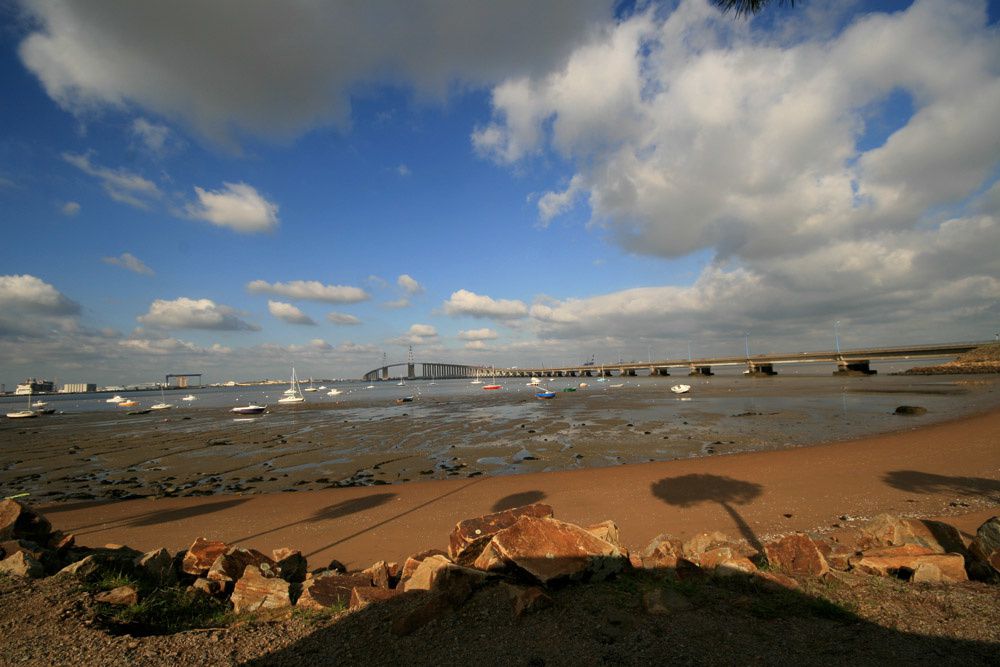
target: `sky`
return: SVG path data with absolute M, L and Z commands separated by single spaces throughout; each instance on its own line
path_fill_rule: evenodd
M 169 2 L 17 0 L 0 4 L 0 377 L 9 389 L 28 376 L 103 384 L 151 382 L 168 373 L 203 373 L 207 382 L 275 377 L 358 377 L 383 363 L 404 362 L 411 345 L 416 360 L 521 367 L 661 358 L 741 354 L 748 336 L 752 353 L 830 350 L 837 330 L 843 347 L 991 340 L 1000 328 L 1000 3 L 977 0 L 774 4 L 749 21 L 721 14 L 705 0 L 670 2 L 429 0 L 334 3 L 209 0 Z

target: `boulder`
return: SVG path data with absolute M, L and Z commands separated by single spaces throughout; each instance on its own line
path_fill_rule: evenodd
M 272 559 L 275 564 L 274 570 L 279 576 L 287 581 L 296 583 L 304 581 L 308 569 L 307 560 L 299 550 L 287 548 L 280 548 L 272 551 Z
M 642 567 L 650 569 L 676 569 L 679 558 L 683 556 L 683 546 L 680 540 L 672 537 L 667 534 L 661 534 L 653 539 L 641 554 Z
M 943 581 L 941 570 L 936 564 L 928 562 L 920 562 L 914 569 L 910 581 L 917 583 L 939 583 Z
M 25 505 L 13 499 L 0 500 L 0 541 L 14 539 L 26 539 L 41 544 L 46 544 L 51 531 L 51 523 L 42 515 L 33 511 Z
M 443 556 L 437 555 L 424 559 L 408 580 L 402 585 L 402 589 L 407 592 L 420 590 L 440 592 L 457 604 L 466 599 L 474 590 L 488 579 L 490 575 L 483 571 L 456 565 Z
M 703 532 L 696 535 L 683 543 L 682 550 L 683 555 L 694 562 L 698 562 L 698 557 L 704 552 L 710 549 L 721 546 L 730 546 L 729 538 L 723 533 L 716 531 L 711 532 Z
M 402 590 L 373 587 L 374 586 L 361 586 L 352 588 L 349 604 L 349 609 L 353 610 L 361 608 L 375 602 L 381 602 L 397 596 L 403 594 Z
M 438 555 L 447 557 L 447 553 L 439 549 L 430 549 L 408 557 L 403 564 L 399 579 L 401 584 L 411 577 L 413 573 L 419 566 L 422 561 L 428 557 Z
M 207 579 L 221 582 L 224 586 L 228 587 L 241 577 L 248 566 L 255 566 L 263 577 L 276 577 L 274 562 L 266 555 L 256 550 L 237 547 L 233 547 L 218 556 L 205 575 Z
M 758 571 L 756 576 L 764 588 L 775 590 L 798 590 L 800 587 L 796 580 L 784 574 L 773 572 Z
M 587 532 L 615 546 L 624 551 L 624 547 L 621 542 L 620 537 L 620 532 L 618 526 L 611 520 L 607 520 L 593 525 L 586 528 Z
M 72 549 L 75 544 L 75 535 L 71 534 L 64 534 L 60 531 L 55 531 L 50 535 L 46 546 L 57 551 L 61 555 Z
M 182 572 L 196 576 L 204 576 L 219 557 L 225 553 L 229 548 L 223 541 L 211 541 L 199 536 L 185 554 L 182 563 Z
M 146 576 L 163 583 L 168 583 L 173 582 L 176 578 L 176 573 L 174 569 L 174 560 L 170 553 L 164 548 L 150 551 L 137 558 L 134 562 L 136 568 L 143 572 Z
M 213 597 L 225 595 L 225 587 L 222 581 L 214 580 L 210 580 L 204 577 L 198 577 L 191 585 L 191 589 Z
M 618 572 L 624 567 L 626 559 L 619 548 L 594 536 L 581 527 L 549 518 L 522 516 L 512 526 L 496 533 L 476 561 L 475 567 L 488 571 L 513 568 L 544 584 L 557 579 L 572 579 L 587 577 L 599 580 Z
M 18 551 L 0 561 L 0 573 L 16 576 L 30 578 L 39 578 L 44 576 L 44 568 L 41 562 L 32 557 L 29 553 L 22 551 Z
M 864 552 L 874 546 L 880 547 L 897 546 L 905 544 L 913 544 L 929 548 L 936 553 L 962 553 L 966 551 L 960 532 L 954 527 L 946 523 L 927 520 L 902 519 L 888 514 L 881 514 L 859 528 L 860 536 L 858 548 Z
M 384 561 L 379 561 L 362 571 L 362 574 L 371 577 L 371 585 L 378 588 L 387 589 L 391 588 L 391 576 L 389 571 L 388 564 Z
M 927 410 L 926 408 L 919 406 L 900 405 L 895 409 L 894 414 L 899 415 L 911 415 L 913 416 L 926 414 Z
M 994 576 L 1000 574 L 1000 517 L 995 516 L 983 523 L 978 529 L 976 535 L 973 539 L 969 549 L 975 559 L 990 568 Z
M 841 543 L 818 539 L 812 539 L 815 545 L 822 555 L 831 569 L 842 571 L 847 571 L 850 566 L 850 559 L 859 553 L 855 549 L 847 546 Z
M 32 541 L 21 539 L 15 539 L 0 542 L 0 558 L 8 557 L 16 553 L 20 552 L 24 553 L 41 562 L 52 558 L 54 555 L 52 551 L 39 545 Z
M 291 606 L 289 582 L 275 576 L 267 577 L 262 574 L 260 569 L 253 565 L 248 565 L 244 573 L 235 584 L 230 600 L 233 605 L 235 613 L 239 614 L 270 609 L 278 609 Z
M 531 586 L 527 587 L 508 584 L 502 584 L 513 604 L 513 614 L 517 619 L 529 613 L 552 606 L 553 602 L 552 598 L 539 586 Z
M 718 576 L 728 576 L 740 574 L 753 574 L 759 570 L 750 559 L 728 547 L 717 547 L 701 553 L 698 564 L 701 568 L 711 571 Z
M 130 606 L 138 604 L 139 600 L 139 592 L 132 586 L 128 585 L 124 585 L 111 590 L 98 593 L 94 597 L 95 602 L 119 606 Z
M 806 534 L 796 533 L 764 545 L 765 554 L 769 564 L 786 573 L 796 575 L 821 576 L 830 570 L 825 558 L 816 545 Z
M 84 581 L 88 580 L 95 576 L 103 565 L 96 555 L 88 555 L 80 560 L 70 564 L 60 570 L 57 574 L 57 576 L 65 575 L 72 576 Z
M 938 554 L 916 545 L 904 545 L 900 547 L 882 549 L 877 552 L 866 552 L 862 557 L 852 560 L 852 569 L 862 573 L 883 576 L 894 576 L 908 580 L 912 578 L 916 570 L 923 564 L 932 564 L 940 571 L 940 581 L 952 583 L 968 580 L 963 556 L 959 554 Z M 917 553 L 920 549 L 924 549 L 926 553 Z
M 553 509 L 548 505 L 537 503 L 460 521 L 450 534 L 448 554 L 453 562 L 465 565 L 471 564 L 494 535 L 500 531 L 509 528 L 522 517 L 553 517 Z
M 297 607 L 309 609 L 326 609 L 332 607 L 346 608 L 350 601 L 353 589 L 357 587 L 371 587 L 371 578 L 366 575 L 349 575 L 331 571 L 317 574 L 302 585 L 302 592 L 296 604 Z

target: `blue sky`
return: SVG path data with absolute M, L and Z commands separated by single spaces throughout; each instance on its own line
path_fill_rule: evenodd
M 599 358 L 683 357 L 689 341 L 704 355 L 742 350 L 744 331 L 751 330 L 754 351 L 829 348 L 836 319 L 846 346 L 991 338 L 1000 320 L 998 178 L 1000 79 L 997 3 L 936 1 L 773 7 L 749 23 L 721 15 L 702 0 L 618 6 L 602 2 L 416 3 L 406 17 L 389 1 L 351 9 L 216 2 L 143 6 L 117 2 L 24 2 L 4 6 L 0 60 L 0 212 L 6 239 L 0 247 L 0 380 L 9 386 L 29 375 L 101 383 L 146 381 L 178 369 L 203 371 L 210 380 L 284 376 L 294 363 L 304 375 L 353 378 L 414 346 L 417 359 L 506 365 L 559 364 Z

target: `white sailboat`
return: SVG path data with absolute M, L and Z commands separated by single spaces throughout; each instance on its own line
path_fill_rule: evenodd
M 319 390 L 313 386 L 313 380 L 311 377 L 309 381 L 309 386 L 302 391 L 307 392 L 316 392 Z
M 299 387 L 294 367 L 293 366 L 289 389 L 284 392 L 285 396 L 276 401 L 280 404 L 302 403 L 305 399 Z
M 197 397 L 192 394 L 189 394 L 181 398 L 182 401 L 188 401 L 188 402 L 197 400 Z
M 171 409 L 175 405 L 166 403 L 165 399 L 164 390 L 161 385 L 161 402 L 150 406 L 150 410 L 160 410 Z
M 13 419 L 37 417 L 37 413 L 31 409 L 31 394 L 29 391 L 28 398 L 28 409 L 26 410 L 14 411 L 6 413 L 6 417 Z
M 482 381 L 480 377 L 480 372 L 477 368 L 476 374 L 476 378 L 472 381 L 471 380 L 470 384 L 482 384 Z

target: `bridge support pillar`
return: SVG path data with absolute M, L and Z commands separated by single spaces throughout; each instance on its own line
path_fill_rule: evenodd
M 748 365 L 748 370 L 744 374 L 753 377 L 765 377 L 777 375 L 777 372 L 773 370 L 773 365 L 769 363 L 754 363 L 750 362 Z
M 407 379 L 411 379 L 411 380 L 415 379 L 415 364 L 411 362 L 407 364 Z
M 669 369 L 665 367 L 650 367 L 650 376 L 670 377 Z
M 382 367 L 380 370 L 380 379 L 383 380 L 388 380 L 389 378 L 389 371 L 388 367 Z
M 599 371 L 599 375 L 603 377 L 613 377 L 613 372 L 609 369 L 601 369 L 603 370 Z
M 572 377 L 576 377 L 578 372 L 570 370 L 572 371 L 567 371 L 567 376 Z
M 635 370 L 630 368 L 626 369 L 622 368 L 619 373 L 621 377 L 633 377 L 636 375 Z
M 714 375 L 709 365 L 692 365 L 690 368 L 689 376 L 710 376 Z
M 580 376 L 583 377 L 592 377 L 592 372 L 589 370 L 585 369 L 580 371 Z
M 851 376 L 864 376 L 877 374 L 877 370 L 870 369 L 870 360 L 857 360 L 847 361 L 842 359 L 838 361 L 838 368 L 832 375 Z

